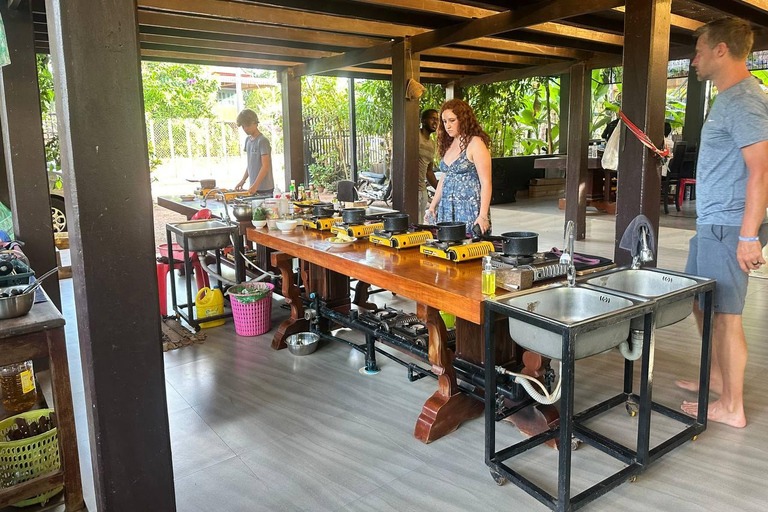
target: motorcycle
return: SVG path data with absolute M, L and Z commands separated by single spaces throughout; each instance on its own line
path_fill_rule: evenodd
M 377 201 L 382 201 L 389 205 L 392 203 L 392 182 L 386 174 L 382 174 L 367 172 L 364 171 L 359 173 L 359 178 L 356 187 L 358 195 L 361 199 L 368 201 L 368 206 Z

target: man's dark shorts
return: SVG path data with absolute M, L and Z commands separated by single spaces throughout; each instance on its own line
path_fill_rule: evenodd
M 748 274 L 741 270 L 736 255 L 740 226 L 705 225 L 697 225 L 697 234 L 690 240 L 688 261 L 685 269 L 685 273 L 713 279 L 717 281 L 714 297 L 714 312 L 719 313 L 741 315 L 744 307 L 748 282 Z M 759 233 L 762 246 L 768 242 L 768 224 L 762 224 Z

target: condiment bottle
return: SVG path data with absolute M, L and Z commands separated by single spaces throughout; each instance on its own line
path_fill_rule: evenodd
M 483 258 L 482 283 L 482 293 L 485 295 L 494 295 L 496 290 L 496 271 L 492 264 L 490 255 Z
M 0 395 L 3 406 L 10 414 L 17 414 L 28 410 L 37 402 L 37 394 L 32 361 L 28 360 L 26 361 L 12 364 L 0 367 Z

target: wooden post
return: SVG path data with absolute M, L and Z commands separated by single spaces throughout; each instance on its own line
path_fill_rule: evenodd
M 689 66 L 688 88 L 686 100 L 685 119 L 682 136 L 683 140 L 687 142 L 689 148 L 693 144 L 698 144 L 700 140 L 700 136 L 704 121 L 707 82 L 698 80 L 695 69 Z
M 72 2 L 68 0 L 46 0 L 47 22 L 55 74 L 57 116 L 68 205 L 77 205 L 69 229 L 80 348 L 82 358 L 97 510 L 176 510 L 159 316 L 151 190 L 142 94 L 136 3 L 119 0 L 102 0 L 98 2 Z
M 584 240 L 586 233 L 586 184 L 588 167 L 589 113 L 590 99 L 589 74 L 584 63 L 577 63 L 572 66 L 570 74 L 568 132 L 568 153 L 566 173 L 566 222 L 575 221 L 575 235 L 577 240 Z
M 460 85 L 456 82 L 451 82 L 446 85 L 446 101 L 453 99 L 462 99 L 463 95 L 463 91 Z
M 632 122 L 647 134 L 657 147 L 662 147 L 665 109 L 670 28 L 670 0 L 628 0 L 626 4 L 623 68 L 622 110 Z M 638 214 L 644 214 L 651 222 L 658 241 L 660 186 L 660 160 L 628 131 L 623 129 L 619 156 L 616 227 L 614 260 L 620 265 L 629 264 L 632 260 L 629 252 L 619 248 L 619 242 L 626 228 Z
M 566 155 L 568 151 L 569 123 L 570 77 L 570 73 L 563 73 L 560 77 L 560 100 L 559 111 L 560 115 L 559 124 L 560 129 L 559 134 L 559 143 L 557 153 Z M 589 74 L 589 69 L 585 71 Z
M 409 39 L 393 44 L 392 55 L 393 138 L 393 155 L 390 176 L 393 188 L 393 205 L 395 209 L 409 214 L 411 219 L 418 219 L 418 156 L 419 134 L 419 101 L 406 99 L 406 85 L 409 78 L 419 81 L 419 55 L 412 55 Z
M 350 127 L 349 134 L 350 132 L 350 168 L 351 180 L 356 183 L 358 178 L 357 147 L 356 113 L 355 83 L 355 79 L 351 77 L 348 80 L 349 111 Z
M 303 125 L 301 101 L 301 77 L 294 76 L 292 70 L 287 70 L 280 73 L 282 104 L 284 147 L 285 169 L 284 173 L 285 179 L 283 190 L 287 190 L 291 180 L 298 182 L 307 182 L 304 166 L 304 156 Z
M 0 11 L 4 23 L 11 63 L 2 68 L 0 94 L 2 125 L 2 135 L 10 203 L 9 207 L 12 211 L 15 237 L 25 242 L 24 251 L 38 276 L 56 266 L 56 257 L 53 234 L 49 185 L 47 175 L 34 41 L 34 28 L 31 8 L 28 4 L 19 9 L 10 9 L 7 2 L 0 2 Z M 61 309 L 61 298 L 57 276 L 52 276 L 43 283 L 44 288 L 57 308 Z M 73 210 L 68 203 L 69 218 L 73 217 Z

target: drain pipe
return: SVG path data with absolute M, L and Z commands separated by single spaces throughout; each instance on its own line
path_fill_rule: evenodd
M 626 359 L 632 361 L 639 359 L 642 355 L 644 331 L 640 330 L 633 330 L 631 332 L 630 339 L 622 342 L 617 348 Z

